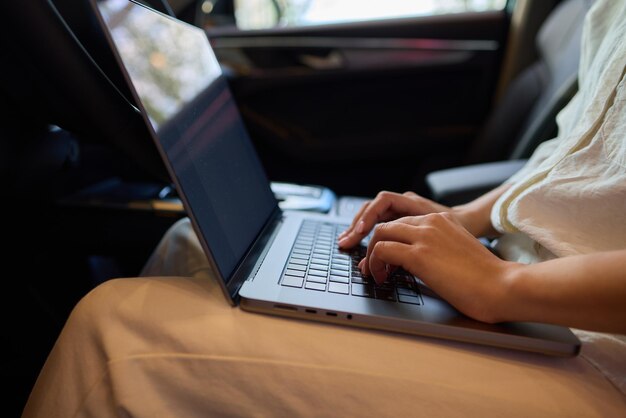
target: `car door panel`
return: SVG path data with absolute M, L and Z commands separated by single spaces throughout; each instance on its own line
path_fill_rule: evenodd
M 473 140 L 488 111 L 499 68 L 507 22 L 506 12 L 482 12 L 362 23 L 250 31 L 214 30 L 208 33 L 221 63 L 227 69 L 235 97 L 240 104 L 244 119 L 271 178 L 276 180 L 315 183 L 323 182 L 341 193 L 371 194 L 380 188 L 401 190 L 409 188 L 421 190 L 420 172 L 456 164 Z M 379 167 L 384 170 L 364 170 L 363 167 Z

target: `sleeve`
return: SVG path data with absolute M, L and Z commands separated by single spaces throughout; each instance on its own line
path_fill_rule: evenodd
M 521 180 L 534 171 L 550 156 L 552 155 L 559 144 L 559 137 L 557 137 L 540 144 L 526 164 L 517 172 L 504 182 L 507 184 L 513 184 Z

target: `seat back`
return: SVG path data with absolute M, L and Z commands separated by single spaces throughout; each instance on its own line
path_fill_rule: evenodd
M 510 84 L 498 105 L 492 112 L 468 155 L 467 164 L 471 164 L 508 159 L 528 158 L 540 143 L 554 136 L 557 131 L 556 116 L 576 92 L 578 67 L 580 56 L 580 47 L 584 17 L 594 0 L 564 0 L 555 7 L 541 27 L 536 37 L 537 61 L 518 74 Z

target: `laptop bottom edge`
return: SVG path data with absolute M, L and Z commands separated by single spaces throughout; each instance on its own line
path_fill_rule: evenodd
M 415 320 L 400 320 L 394 317 L 371 316 L 341 311 L 299 306 L 283 303 L 252 299 L 241 297 L 240 308 L 250 312 L 332 324 L 423 337 L 466 343 L 476 346 L 480 345 L 560 357 L 572 357 L 578 355 L 580 348 L 580 342 L 569 329 L 557 326 L 538 324 L 523 324 L 526 330 L 535 330 L 541 335 L 551 331 L 556 334 L 554 339 L 546 339 L 525 335 L 497 332 L 498 326 L 493 326 L 494 331 L 489 330 L 492 326 L 488 324 L 477 323 L 477 329 L 471 329 L 449 325 L 429 323 Z M 561 341 L 556 337 L 562 337 Z

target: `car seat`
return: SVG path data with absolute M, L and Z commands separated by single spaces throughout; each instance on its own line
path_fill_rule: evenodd
M 557 133 L 556 116 L 577 91 L 577 78 L 583 21 L 594 0 L 564 0 L 558 4 L 545 20 L 536 36 L 537 60 L 519 73 L 508 86 L 500 101 L 488 118 L 478 138 L 469 153 L 465 166 L 435 171 L 426 175 L 426 182 L 434 199 L 449 206 L 469 201 L 496 187 L 521 168 L 537 146 Z

